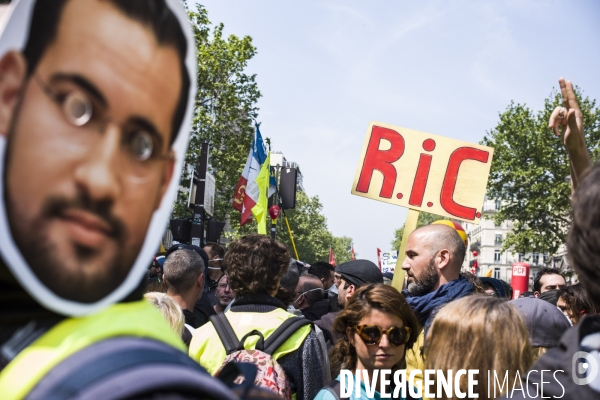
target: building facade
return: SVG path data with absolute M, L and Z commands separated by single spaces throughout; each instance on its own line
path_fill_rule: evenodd
M 513 228 L 513 221 L 505 221 L 497 226 L 492 218 L 500 206 L 500 200 L 489 199 L 485 197 L 483 208 L 482 217 L 479 225 L 468 223 L 461 223 L 469 238 L 469 246 L 463 267 L 463 271 L 471 271 L 472 261 L 477 260 L 478 264 L 476 276 L 488 276 L 506 281 L 510 283 L 512 279 L 512 265 L 517 262 L 525 262 L 530 265 L 529 282 L 529 291 L 533 286 L 533 279 L 538 270 L 545 265 L 561 269 L 567 275 L 567 279 L 573 279 L 571 271 L 566 260 L 564 245 L 559 250 L 556 257 L 551 257 L 546 253 L 539 252 L 525 253 L 517 253 L 510 251 L 502 251 L 503 242 L 506 236 Z M 477 251 L 477 257 L 473 257 L 473 251 Z

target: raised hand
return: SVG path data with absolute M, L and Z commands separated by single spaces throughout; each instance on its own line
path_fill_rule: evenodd
M 559 83 L 563 100 L 563 106 L 556 107 L 549 120 L 549 128 L 553 130 L 556 136 L 562 136 L 563 143 L 569 155 L 571 170 L 573 189 L 577 186 L 578 181 L 591 165 L 589 154 L 586 146 L 584 136 L 583 115 L 579 106 L 571 81 L 566 81 L 561 77 Z

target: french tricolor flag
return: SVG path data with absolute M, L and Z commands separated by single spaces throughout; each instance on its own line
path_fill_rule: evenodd
M 265 161 L 267 157 L 262 137 L 257 124 L 255 134 L 249 154 L 244 169 L 236 187 L 234 197 L 232 204 L 235 209 L 241 212 L 240 224 L 244 225 L 252 220 L 252 209 L 258 201 L 260 190 L 256 181 L 262 165 Z

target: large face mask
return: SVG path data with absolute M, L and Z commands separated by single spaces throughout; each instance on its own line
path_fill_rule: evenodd
M 83 315 L 98 311 L 123 299 L 139 286 L 160 244 L 176 196 L 188 141 L 196 88 L 195 44 L 187 15 L 179 0 L 156 1 L 151 12 L 135 9 L 146 5 L 142 2 L 83 0 L 67 0 L 53 15 L 41 1 L 22 0 L 12 4 L 0 23 L 0 83 L 0 109 L 8 119 L 0 133 L 0 254 L 2 261 L 24 289 L 44 307 L 64 315 Z

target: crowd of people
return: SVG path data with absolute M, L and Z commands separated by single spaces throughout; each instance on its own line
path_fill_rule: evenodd
M 569 381 L 572 368 L 551 355 L 565 352 L 565 338 L 593 343 L 598 327 L 597 294 L 591 294 L 600 275 L 600 270 L 592 268 L 600 250 L 597 227 L 589 224 L 590 219 L 598 221 L 596 210 L 583 219 L 582 206 L 591 207 L 590 198 L 598 195 L 600 164 L 574 179 L 574 225 L 569 237 L 569 251 L 576 245 L 586 245 L 588 252 L 574 251 L 573 265 L 583 283 L 568 285 L 560 269 L 542 267 L 534 277 L 532 291 L 523 293 L 514 301 L 512 287 L 502 280 L 477 276 L 461 270 L 467 246 L 451 224 L 431 224 L 410 233 L 402 266 L 407 276 L 405 290 L 399 291 L 386 282 L 378 266 L 368 260 L 354 260 L 335 266 L 320 261 L 309 266 L 291 259 L 284 245 L 267 237 L 251 235 L 232 242 L 226 252 L 215 243 L 194 250 L 222 260 L 220 270 L 210 270 L 196 257 L 203 268 L 195 270 L 190 263 L 190 281 L 196 287 L 205 286 L 190 293 L 190 300 L 185 302 L 173 297 L 185 316 L 193 308 L 201 308 L 201 298 L 209 294 L 211 285 L 217 287 L 213 310 L 206 315 L 220 314 L 196 323 L 189 346 L 189 356 L 215 375 L 232 360 L 260 363 L 256 358 L 237 355 L 240 350 L 259 349 L 279 365 L 289 386 L 272 386 L 279 395 L 293 394 L 296 398 L 337 399 L 341 393 L 350 391 L 350 398 L 381 398 L 381 392 L 369 392 L 368 383 L 393 392 L 395 382 L 385 381 L 375 372 L 384 369 L 392 371 L 404 370 L 407 376 L 414 375 L 413 385 L 423 389 L 427 382 L 426 371 L 477 370 L 481 372 L 475 391 L 479 398 L 516 397 L 535 398 L 543 379 L 538 366 L 554 365 L 555 379 L 546 383 L 545 394 L 573 390 L 585 397 L 589 393 Z M 579 128 L 571 85 L 561 80 L 563 95 L 570 106 L 563 117 L 568 121 L 563 136 Z M 312 322 L 299 325 L 277 349 L 265 347 L 283 332 L 279 328 L 286 320 L 299 318 Z M 413 386 L 402 398 L 425 398 L 432 393 L 451 398 L 434 380 L 429 392 L 417 391 Z M 172 283 L 169 258 L 192 250 L 180 249 L 170 253 L 164 264 L 164 282 L 169 296 Z M 343 370 L 365 374 L 357 387 L 339 379 Z M 467 392 L 467 376 L 457 381 L 461 391 Z M 578 157 L 576 146 L 566 145 L 572 157 Z M 227 335 L 234 335 L 236 347 L 227 342 Z M 149 282 L 153 279 L 154 264 L 149 269 Z M 226 319 L 227 330 L 215 320 Z M 176 326 L 183 338 L 188 334 Z M 549 122 L 554 127 L 558 122 L 554 119 Z M 559 118 L 560 107 L 553 116 Z M 505 379 L 510 385 L 498 384 Z
M 407 274 L 407 287 L 401 292 L 385 282 L 378 266 L 368 260 L 354 260 L 335 266 L 321 261 L 308 266 L 291 259 L 285 245 L 262 235 L 249 235 L 231 243 L 226 252 L 218 244 L 210 243 L 202 249 L 194 246 L 175 245 L 164 261 L 162 275 L 166 294 L 153 291 L 157 263 L 153 262 L 148 271 L 149 292 L 144 296 L 159 308 L 174 330 L 189 347 L 189 355 L 212 374 L 218 374 L 231 360 L 260 363 L 259 358 L 236 354 L 242 349 L 261 349 L 279 365 L 288 385 L 286 389 L 298 399 L 336 399 L 341 393 L 340 371 L 368 371 L 365 380 L 381 387 L 376 370 L 405 370 L 407 376 L 414 373 L 416 386 L 423 388 L 425 370 L 455 371 L 472 369 L 491 371 L 493 375 L 481 374 L 476 392 L 480 398 L 495 398 L 507 393 L 507 387 L 494 386 L 494 378 L 525 386 L 523 378 L 538 358 L 550 350 L 558 347 L 565 332 L 597 312 L 593 301 L 580 283 L 568 285 L 560 270 L 548 267 L 540 268 L 533 280 L 533 290 L 513 300 L 511 286 L 499 279 L 478 277 L 460 270 L 466 252 L 464 242 L 452 227 L 436 224 L 417 229 L 409 236 L 403 268 Z M 307 320 L 278 347 L 267 350 L 266 343 L 284 334 L 277 330 L 286 320 L 299 318 Z M 351 398 L 380 398 L 380 392 L 370 393 L 362 380 L 360 387 L 350 387 L 346 380 L 344 389 L 353 392 Z M 219 257 L 219 276 L 209 277 L 210 271 L 202 259 Z M 207 310 L 202 301 L 211 291 L 211 283 L 215 288 L 212 310 Z M 192 309 L 204 309 L 208 319 L 196 322 Z M 413 387 L 403 398 L 426 398 Z M 229 330 L 223 331 L 216 314 L 225 318 Z M 227 343 L 227 332 L 234 337 L 238 348 Z M 460 390 L 467 391 L 467 377 L 460 381 Z M 286 392 L 275 386 L 277 394 L 285 396 Z M 388 382 L 389 391 L 393 392 L 393 382 Z M 438 390 L 435 380 L 431 392 Z

